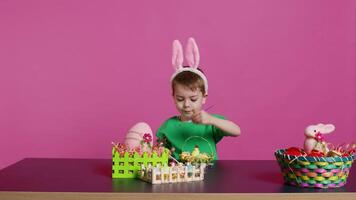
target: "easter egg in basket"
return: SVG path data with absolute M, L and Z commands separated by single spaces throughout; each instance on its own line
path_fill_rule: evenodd
M 306 154 L 304 150 L 300 148 L 296 147 L 291 147 L 287 149 L 286 149 L 285 153 L 289 155 L 296 156 L 301 156 Z
M 130 129 L 126 135 L 124 144 L 130 149 L 134 149 L 136 147 L 140 147 L 142 146 L 142 142 L 144 142 L 143 148 L 148 148 L 147 145 L 148 145 L 152 146 L 153 142 L 153 135 L 152 130 L 148 124 L 143 122 L 140 122 L 136 124 L 131 128 Z
M 326 155 L 321 151 L 313 149 L 308 155 L 307 153 L 307 156 L 314 157 L 323 157 Z

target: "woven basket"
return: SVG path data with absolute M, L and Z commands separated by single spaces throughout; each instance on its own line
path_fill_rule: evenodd
M 202 141 L 203 141 L 208 145 L 210 152 L 211 153 L 205 152 L 204 153 L 211 157 L 209 158 L 212 158 L 204 161 L 199 158 L 195 158 L 192 162 L 191 160 L 191 164 L 207 163 L 211 163 L 214 158 L 214 153 L 212 145 L 210 144 L 208 140 L 201 136 L 189 136 L 184 142 L 181 149 L 182 149 L 182 152 L 188 152 L 190 153 L 192 149 L 187 148 L 188 144 L 195 140 Z M 182 160 L 180 161 L 184 162 L 186 161 Z M 195 146 L 194 142 L 193 143 Z
M 297 156 L 293 156 L 285 154 L 285 149 L 280 149 L 275 152 L 276 158 L 280 166 L 284 179 L 285 183 L 296 186 L 300 187 L 319 188 L 334 188 L 341 187 L 345 185 L 354 159 L 354 155 L 346 157 L 319 157 Z

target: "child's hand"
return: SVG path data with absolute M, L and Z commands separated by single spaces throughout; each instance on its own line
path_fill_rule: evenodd
M 210 114 L 203 110 L 200 110 L 202 111 L 195 113 L 195 111 L 192 117 L 192 121 L 195 123 L 202 124 L 211 124 L 211 120 L 213 116 L 210 115 Z

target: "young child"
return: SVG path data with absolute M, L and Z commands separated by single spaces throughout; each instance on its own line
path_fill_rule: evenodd
M 183 67 L 183 51 L 180 43 L 177 39 L 173 43 L 173 52 L 172 63 L 176 71 L 171 78 L 172 94 L 175 105 L 181 115 L 172 117 L 167 120 L 161 125 L 156 134 L 159 141 L 163 141 L 166 147 L 173 150 L 173 156 L 178 160 L 180 154 L 184 151 L 190 152 L 198 145 L 200 152 L 214 155 L 214 160 L 218 160 L 216 145 L 224 136 L 240 136 L 240 130 L 239 126 L 219 115 L 213 115 L 202 109 L 206 101 L 208 93 L 208 84 L 207 79 L 203 72 L 198 68 L 199 62 L 199 53 L 198 48 L 193 38 L 189 38 L 185 56 L 189 66 Z

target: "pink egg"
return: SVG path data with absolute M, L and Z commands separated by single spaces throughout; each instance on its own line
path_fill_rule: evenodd
M 140 122 L 136 124 L 135 124 L 128 132 L 126 135 L 124 144 L 125 143 L 129 149 L 132 149 L 136 147 L 141 147 L 141 142 L 143 139 L 143 137 L 145 134 L 149 134 L 151 138 L 151 140 L 149 143 L 152 147 L 153 141 L 153 135 L 152 130 L 148 124 L 144 122 Z M 146 149 L 147 149 L 147 145 L 144 145 L 143 148 Z

